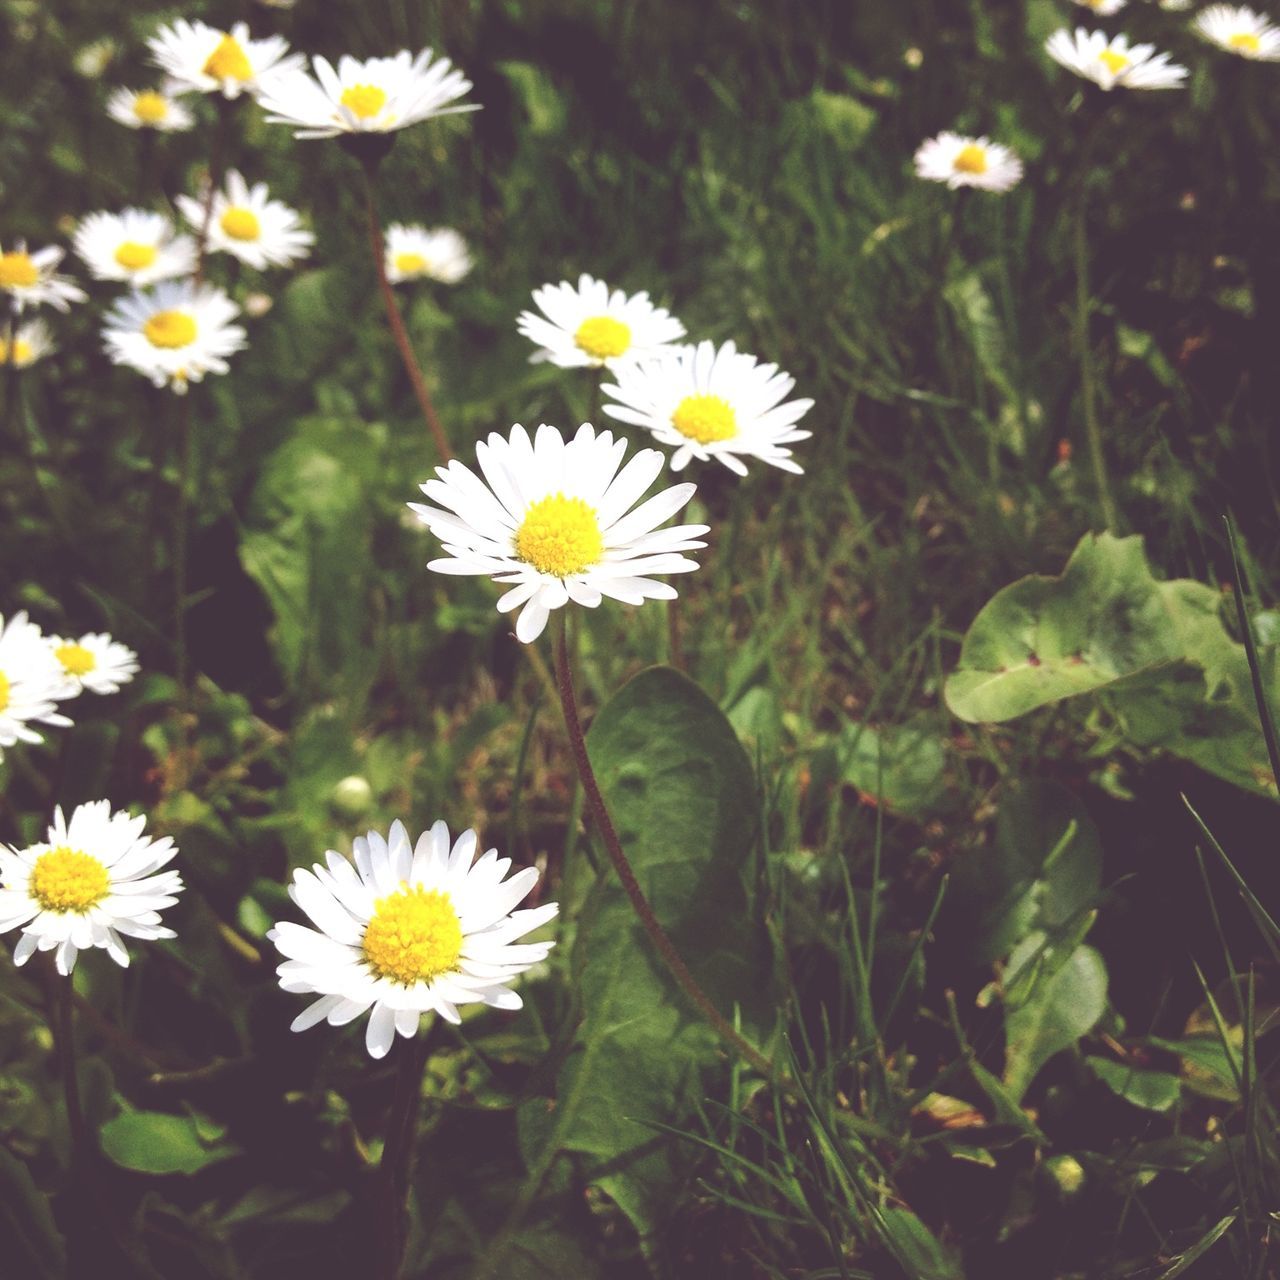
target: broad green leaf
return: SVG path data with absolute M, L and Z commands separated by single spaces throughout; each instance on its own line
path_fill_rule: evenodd
M 915 1280 L 960 1280 L 964 1273 L 958 1262 L 928 1229 L 918 1216 L 907 1208 L 889 1207 L 878 1211 L 877 1217 L 887 1245 L 907 1274 Z
M 1106 1058 L 1089 1055 L 1085 1062 L 1098 1078 L 1113 1092 L 1134 1106 L 1157 1112 L 1169 1111 L 1177 1102 L 1180 1095 L 1180 1083 L 1177 1076 L 1166 1072 L 1138 1068 Z
M 127 1168 L 150 1174 L 192 1174 L 210 1165 L 239 1154 L 241 1149 L 225 1137 L 225 1130 L 207 1118 L 146 1111 L 128 1111 L 115 1117 L 104 1125 L 100 1135 L 103 1152 L 115 1163 Z
M 847 724 L 842 730 L 838 747 L 844 779 L 870 799 L 891 809 L 911 816 L 920 816 L 936 804 L 944 790 L 945 754 L 943 744 L 936 732 L 922 725 L 907 725 L 878 729 L 862 724 Z
M 6 1275 L 29 1277 L 33 1280 L 59 1280 L 66 1275 L 65 1245 L 54 1221 L 48 1197 L 37 1187 L 26 1165 L 0 1145 L 0 1240 L 3 1250 L 0 1271 Z

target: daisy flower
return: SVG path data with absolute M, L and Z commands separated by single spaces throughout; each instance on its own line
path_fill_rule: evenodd
M 458 282 L 471 270 L 472 262 L 465 240 L 457 231 L 449 228 L 429 229 L 419 225 L 392 224 L 387 229 L 385 247 L 385 263 L 388 279 L 395 283 L 428 277 L 449 285 Z
M 1111 16 L 1118 12 L 1126 6 L 1128 0 L 1073 0 L 1077 5 L 1090 10 L 1095 14 L 1101 17 Z
M 189 130 L 194 125 L 194 116 L 180 100 L 164 89 L 150 89 L 137 91 L 126 88 L 116 88 L 108 97 L 106 108 L 111 118 L 131 129 L 150 129 L 162 132 L 177 132 Z
M 207 233 L 209 250 L 228 253 L 254 269 L 263 270 L 271 266 L 286 266 L 306 256 L 314 242 L 314 235 L 302 226 L 299 213 L 280 201 L 270 199 L 266 183 L 257 183 L 250 187 L 239 172 L 233 170 L 227 173 L 225 190 L 215 192 L 209 214 Z M 205 228 L 205 207 L 203 201 L 179 194 L 175 202 L 189 224 L 198 232 Z
M 190 381 L 200 381 L 206 372 L 225 373 L 228 367 L 225 358 L 245 346 L 245 329 L 232 323 L 240 310 L 223 291 L 207 284 L 171 281 L 146 292 L 136 292 L 118 301 L 107 317 L 103 343 L 114 363 L 126 365 L 149 377 L 156 386 L 170 385 L 175 392 L 184 394 Z
M 86 689 L 99 694 L 116 693 L 122 685 L 131 681 L 139 669 L 136 653 L 106 633 L 88 633 L 75 640 L 55 636 L 47 638 L 45 642 L 59 667 L 62 682 L 55 696 L 61 699 L 75 696 Z
M 422 1014 L 433 1011 L 454 1024 L 460 1021 L 457 1005 L 474 1002 L 509 1010 L 521 1008 L 522 999 L 506 984 L 548 956 L 552 941 L 516 944 L 516 940 L 555 917 L 559 907 L 554 903 L 513 911 L 532 889 L 539 875 L 532 866 L 507 877 L 512 862 L 491 849 L 473 863 L 478 844 L 475 831 L 465 830 L 451 846 L 448 827 L 440 820 L 412 846 L 403 823 L 394 822 L 386 839 L 374 830 L 353 842 L 354 864 L 332 850 L 312 871 L 297 869 L 288 893 L 316 927 L 279 922 L 267 935 L 286 959 L 277 970 L 283 990 L 320 996 L 291 1023 L 298 1032 L 325 1020 L 334 1026 L 345 1025 L 372 1009 L 364 1037 L 371 1057 L 385 1057 L 397 1035 L 414 1037 Z
M 572 601 L 592 609 L 606 596 L 635 606 L 647 599 L 675 599 L 675 589 L 646 575 L 691 572 L 700 566 L 680 553 L 704 547 L 705 524 L 656 528 L 690 501 L 697 487 L 689 482 L 664 489 L 633 509 L 664 467 L 663 453 L 643 448 L 619 471 L 627 441 L 584 424 L 567 444 L 554 426 L 540 425 L 534 441 L 518 423 L 507 440 L 494 432 L 476 447 L 482 479 L 457 460 L 436 469 L 437 478 L 420 486 L 435 505 L 408 504 L 442 543 L 448 557 L 427 564 L 432 571 L 457 575 L 487 575 L 511 587 L 496 603 L 501 614 L 524 606 L 516 625 L 517 639 L 529 644 L 543 632 L 551 610 Z
M 675 448 L 670 468 L 680 472 L 693 457 L 704 461 L 714 457 L 739 476 L 748 474 L 743 459 L 752 457 L 791 472 L 801 473 L 801 467 L 791 460 L 789 444 L 811 436 L 811 431 L 795 429 L 795 423 L 814 405 L 810 398 L 781 403 L 794 387 L 794 379 L 771 364 L 760 364 L 753 355 L 738 352 L 731 341 L 717 349 L 710 340 L 651 360 L 625 365 L 615 372 L 616 384 L 603 386 L 604 395 L 619 403 L 604 404 L 604 412 L 617 420 L 647 429 L 662 444 Z
M 614 367 L 618 361 L 642 358 L 658 353 L 685 336 L 685 327 L 665 310 L 653 306 L 646 291 L 629 296 L 584 273 L 576 287 L 566 281 L 536 289 L 532 296 L 542 315 L 525 310 L 516 322 L 520 333 L 540 346 L 532 360 L 548 360 L 560 367 Z
M 46 841 L 19 851 L 0 844 L 0 932 L 22 926 L 13 960 L 22 966 L 36 950 L 55 950 L 57 972 L 70 975 L 80 950 L 102 946 L 121 967 L 130 964 L 121 934 L 147 940 L 177 936 L 160 923 L 159 911 L 175 904 L 183 885 L 178 871 L 158 871 L 178 853 L 169 837 L 153 840 L 142 836 L 146 818 L 113 811 L 108 800 L 78 805 L 68 822 L 57 808 Z
M 1009 190 L 1020 181 L 1023 171 L 1021 160 L 1007 147 L 992 142 L 986 137 L 972 138 L 945 131 L 923 143 L 916 152 L 914 159 L 917 176 L 928 180 L 944 182 L 952 189 L 965 186 L 1000 192 Z
M 53 352 L 54 344 L 51 332 L 42 320 L 36 319 L 17 326 L 10 346 L 9 330 L 7 325 L 0 325 L 0 367 L 11 363 L 19 368 L 25 368 Z
M 230 100 L 242 93 L 260 94 L 269 78 L 298 70 L 303 61 L 300 55 L 289 53 L 287 42 L 277 34 L 257 41 L 250 39 L 247 24 L 237 23 L 227 32 L 201 22 L 178 19 L 171 24 L 163 26 L 147 42 L 154 62 L 167 72 L 178 87 L 208 93 L 220 92 Z
M 69 302 L 85 300 L 86 294 L 67 277 L 57 274 L 57 268 L 65 254 L 63 249 L 52 246 L 30 253 L 25 242 L 19 239 L 11 250 L 5 251 L 0 244 L 0 293 L 7 295 L 14 310 L 20 313 L 25 306 L 47 303 L 62 311 L 67 311 Z
M 30 726 L 35 723 L 61 727 L 69 726 L 72 722 L 57 711 L 55 703 L 62 683 L 62 676 L 39 628 L 30 622 L 24 611 L 11 616 L 7 623 L 0 616 L 0 759 L 4 749 L 18 742 L 39 743 L 44 738 Z
M 1045 44 L 1046 52 L 1057 62 L 1081 77 L 1091 80 L 1107 91 L 1115 87 L 1152 90 L 1178 88 L 1188 73 L 1185 67 L 1170 63 L 1168 53 L 1156 53 L 1150 44 L 1129 45 L 1124 34 L 1110 38 L 1101 31 L 1089 32 L 1079 27 L 1073 34 L 1064 28 L 1053 33 Z
M 477 104 L 451 105 L 471 89 L 473 84 L 444 57 L 433 60 L 431 49 L 424 49 L 415 56 L 405 49 L 393 56 L 360 61 L 349 56 L 340 57 L 336 68 L 321 56 L 313 58 L 314 77 L 301 70 L 276 78 L 264 89 L 260 100 L 269 121 L 294 126 L 296 137 L 303 139 L 336 137 L 342 134 L 385 133 L 437 116 L 479 109 Z
M 1251 60 L 1280 61 L 1280 30 L 1263 16 L 1246 7 L 1237 7 L 1224 4 L 1215 4 L 1204 10 L 1195 18 L 1193 26 L 1198 35 L 1227 51 Z
M 137 208 L 128 208 L 118 214 L 99 212 L 87 215 L 79 224 L 73 238 L 74 249 L 96 279 L 129 282 L 139 287 L 194 272 L 196 262 L 196 244 L 189 236 L 174 234 L 174 228 L 162 214 Z

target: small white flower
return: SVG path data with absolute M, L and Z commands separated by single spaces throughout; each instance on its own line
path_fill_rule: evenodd
M 1109 37 L 1101 31 L 1089 32 L 1079 27 L 1072 33 L 1064 28 L 1053 33 L 1045 44 L 1046 52 L 1057 62 L 1081 77 L 1091 80 L 1107 91 L 1117 87 L 1146 90 L 1179 88 L 1188 73 L 1186 67 L 1169 63 L 1169 54 L 1156 52 L 1151 44 L 1129 45 L 1125 34 Z
M 257 183 L 250 187 L 238 171 L 228 172 L 224 190 L 214 193 L 208 221 L 207 244 L 210 250 L 228 253 L 254 269 L 263 270 L 271 266 L 287 266 L 307 255 L 314 242 L 314 235 L 303 227 L 299 213 L 280 201 L 270 199 L 266 183 Z M 205 224 L 205 202 L 180 194 L 175 202 L 190 226 L 199 234 Z
M 1111 16 L 1118 12 L 1126 6 L 1128 0 L 1073 0 L 1078 6 L 1088 9 L 1098 16 L 1103 17 Z
M 385 1057 L 397 1034 L 410 1039 L 418 1032 L 421 1015 L 433 1011 L 451 1023 L 459 1023 L 458 1005 L 475 1002 L 506 1010 L 521 1008 L 522 1000 L 507 984 L 549 955 L 551 941 L 519 944 L 515 941 L 556 917 L 557 903 L 515 911 L 537 882 L 538 871 L 530 866 L 507 878 L 512 862 L 491 849 L 472 864 L 478 845 L 475 831 L 465 830 L 451 847 L 448 827 L 440 820 L 412 846 L 403 823 L 396 821 L 385 839 L 374 830 L 353 842 L 354 864 L 332 850 L 310 871 L 297 869 L 288 893 L 316 927 L 280 922 L 267 935 L 286 959 L 277 970 L 284 991 L 320 995 L 291 1025 L 298 1032 L 324 1021 L 342 1026 L 372 1010 L 366 1030 L 366 1047 L 373 1058 Z
M 620 290 L 610 290 L 607 284 L 583 273 L 576 287 L 567 281 L 545 285 L 534 291 L 532 297 L 542 316 L 525 310 L 516 322 L 520 333 L 540 346 L 532 360 L 548 360 L 560 367 L 615 367 L 618 361 L 640 359 L 660 353 L 685 335 L 684 326 L 664 309 L 654 307 L 645 291 L 629 297 Z
M 19 240 L 6 252 L 0 244 L 0 293 L 7 295 L 13 308 L 20 313 L 26 305 L 47 304 L 66 312 L 69 303 L 83 301 L 86 297 L 84 291 L 67 277 L 57 274 L 57 268 L 65 254 L 63 249 L 52 246 L 30 253 L 24 241 Z
M 89 214 L 80 221 L 73 238 L 74 249 L 96 279 L 130 282 L 138 287 L 193 273 L 196 263 L 196 245 L 189 236 L 175 234 L 173 227 L 162 214 L 137 208 L 128 208 L 117 214 L 102 212 Z
M 139 669 L 136 653 L 106 633 L 88 633 L 76 640 L 55 636 L 46 638 L 46 643 L 61 672 L 62 681 L 55 696 L 62 699 L 76 696 L 86 689 L 99 694 L 116 693 L 122 685 L 131 681 Z
M 179 132 L 191 129 L 194 123 L 194 117 L 189 109 L 176 97 L 165 89 L 149 89 L 137 91 L 126 88 L 116 88 L 107 99 L 107 111 L 112 119 L 132 129 L 150 129 L 162 132 Z
M 0 322 L 0 367 L 12 363 L 18 368 L 25 368 L 53 352 L 55 346 L 51 332 L 45 323 L 38 318 L 18 325 L 14 334 L 11 350 L 8 325 Z
M 0 615 L 0 760 L 4 749 L 19 742 L 40 743 L 44 738 L 30 726 L 36 723 L 64 728 L 73 722 L 58 712 L 55 704 L 62 682 L 62 675 L 39 628 L 29 620 L 24 611 L 11 616 L 6 624 Z
M 1204 10 L 1195 18 L 1193 26 L 1198 35 L 1227 51 L 1251 60 L 1272 61 L 1280 60 L 1280 30 L 1263 16 L 1246 7 L 1237 7 L 1224 4 L 1215 4 Z
M 67 823 L 59 807 L 44 842 L 19 851 L 0 844 L 0 932 L 23 926 L 13 959 L 22 966 L 36 950 L 55 950 L 58 973 L 70 975 L 80 950 L 102 946 L 121 967 L 129 965 L 129 956 L 120 935 L 150 940 L 177 936 L 160 923 L 160 911 L 175 904 L 184 886 L 177 871 L 159 872 L 178 853 L 169 837 L 153 840 L 142 835 L 146 820 L 123 811 L 113 813 L 107 800 L 78 805 Z
M 952 189 L 967 186 L 1004 193 L 1020 181 L 1023 171 L 1022 163 L 1012 150 L 985 137 L 973 138 L 945 131 L 921 144 L 914 157 L 917 175 L 927 180 L 945 182 Z
M 387 228 L 385 243 L 385 262 L 388 279 L 395 283 L 422 278 L 430 278 L 448 284 L 456 283 L 470 271 L 472 263 L 465 240 L 457 231 L 449 228 L 430 229 L 419 225 L 393 224 Z
M 177 86 L 207 93 L 219 92 L 231 100 L 243 93 L 260 94 L 269 79 L 297 70 L 303 61 L 300 55 L 289 53 L 287 42 L 277 34 L 257 41 L 250 39 L 247 24 L 237 23 L 227 32 L 202 23 L 179 19 L 161 28 L 147 42 L 155 63 L 168 73 Z

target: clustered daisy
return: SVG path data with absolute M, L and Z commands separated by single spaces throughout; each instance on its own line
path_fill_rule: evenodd
M 1101 31 L 1089 32 L 1079 27 L 1073 33 L 1064 28 L 1053 33 L 1044 46 L 1050 57 L 1077 75 L 1090 80 L 1107 92 L 1116 87 L 1144 90 L 1179 88 L 1188 73 L 1185 67 L 1171 63 L 1167 53 L 1156 53 L 1153 44 L 1130 45 L 1125 34 L 1109 37 Z
M 129 207 L 118 214 L 102 212 L 87 215 L 78 225 L 73 240 L 74 249 L 96 279 L 129 282 L 139 287 L 192 273 L 196 262 L 196 244 L 189 236 L 177 235 L 168 220 L 162 214 Z
M 430 229 L 417 225 L 392 224 L 387 228 L 385 240 L 385 266 L 388 279 L 395 283 L 427 278 L 450 284 L 458 282 L 470 271 L 472 264 L 466 242 L 458 232 L 449 228 Z
M 224 189 L 213 193 L 206 224 L 205 202 L 180 194 L 175 202 L 190 227 L 207 235 L 207 246 L 210 251 L 227 253 L 254 269 L 263 270 L 271 266 L 286 266 L 306 256 L 314 242 L 314 235 L 303 227 L 299 213 L 280 201 L 271 199 L 266 183 L 257 183 L 250 187 L 238 171 L 232 170 L 227 175 Z
M 191 129 L 194 123 L 194 115 L 175 95 L 165 89 L 146 89 L 137 91 L 126 88 L 116 88 L 108 97 L 106 108 L 111 118 L 127 127 L 138 130 L 154 130 L 160 132 L 179 132 Z
M 945 131 L 924 142 L 916 152 L 915 165 L 918 176 L 928 180 L 944 182 L 952 189 L 964 186 L 1001 192 L 1011 189 L 1022 177 L 1023 168 L 1020 159 L 1007 147 L 993 142 L 986 137 L 973 138 Z
M 289 52 L 287 43 L 280 35 L 258 40 L 250 39 L 247 24 L 237 23 L 228 31 L 219 30 L 203 22 L 178 19 L 171 24 L 161 27 L 147 43 L 154 60 L 168 75 L 176 87 L 207 93 L 219 93 L 231 100 L 243 93 L 258 94 L 270 78 L 299 68 L 302 58 Z
M 66 311 L 70 302 L 84 301 L 86 296 L 82 289 L 68 278 L 56 272 L 65 254 L 63 249 L 51 245 L 33 252 L 29 251 L 25 241 L 19 240 L 7 251 L 0 243 L 0 294 L 6 295 L 14 311 L 19 313 L 28 305 L 48 304 L 59 310 Z

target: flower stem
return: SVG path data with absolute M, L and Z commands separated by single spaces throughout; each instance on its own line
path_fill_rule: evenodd
M 217 189 L 222 181 L 227 140 L 234 108 L 234 102 L 218 94 L 217 103 L 217 120 L 211 146 L 207 188 L 204 198 L 201 222 L 197 237 L 197 255 L 194 280 L 199 285 L 204 279 L 208 239 L 213 204 Z
M 408 1196 L 420 1109 L 421 1083 L 426 1061 L 425 1036 L 416 1036 L 398 1043 L 398 1066 L 386 1137 L 377 1178 L 377 1195 L 381 1205 L 373 1217 L 374 1234 L 373 1253 L 378 1262 L 376 1273 L 382 1280 L 398 1280 L 407 1243 L 408 1227 Z
M 174 512 L 172 564 L 173 590 L 173 636 L 179 705 L 181 751 L 174 786 L 179 789 L 186 785 L 188 745 L 187 728 L 191 707 L 188 655 L 186 639 L 185 616 L 187 597 L 188 528 L 190 521 L 190 497 L 194 464 L 194 436 L 191 418 L 190 393 L 178 397 L 179 468 L 177 497 Z
M 78 1085 L 75 1058 L 73 1018 L 73 989 L 71 976 L 57 974 L 50 959 L 46 974 L 46 987 L 48 1018 L 56 1047 L 59 1071 L 62 1081 L 66 1112 L 71 1142 L 72 1168 L 83 1168 L 90 1154 Z

